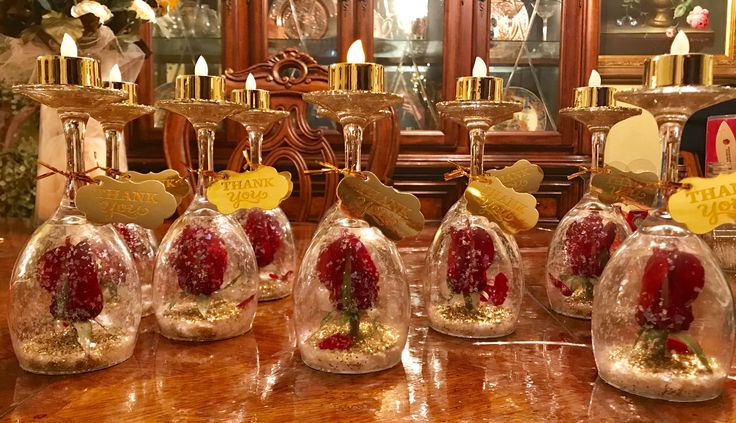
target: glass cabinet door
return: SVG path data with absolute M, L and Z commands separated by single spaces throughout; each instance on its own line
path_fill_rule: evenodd
M 491 0 L 488 8 L 490 25 L 488 62 L 492 76 L 503 77 L 505 84 L 505 98 L 521 102 L 524 108 L 513 119 L 496 126 L 495 130 L 506 131 L 556 131 L 557 110 L 559 109 L 560 21 L 562 4 L 560 0 Z
M 337 0 L 268 0 L 267 19 L 268 54 L 271 55 L 287 48 L 292 47 L 307 53 L 320 63 L 324 65 L 336 62 L 338 58 L 337 49 Z
M 405 130 L 440 130 L 442 123 L 434 104 L 442 99 L 444 13 L 444 0 L 374 0 L 374 61 L 385 66 L 385 87 L 386 91 L 402 94 L 405 100 L 398 112 L 400 116 L 401 128 Z
M 199 56 L 203 56 L 207 62 L 210 75 L 222 74 L 221 0 L 182 0 L 178 7 L 165 16 L 158 18 L 153 28 L 153 79 L 154 101 L 173 98 L 175 94 L 175 80 L 178 75 L 194 73 L 194 66 Z M 153 128 L 163 128 L 166 112 L 158 109 L 154 115 Z

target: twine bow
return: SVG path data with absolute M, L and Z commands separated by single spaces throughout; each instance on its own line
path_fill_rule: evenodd
M 51 165 L 39 160 L 38 164 L 50 170 L 50 172 L 45 173 L 36 177 L 37 180 L 40 180 L 56 174 L 62 175 L 68 178 L 78 181 L 88 183 L 97 183 L 97 181 L 91 177 L 86 174 L 90 172 L 96 170 L 96 168 L 93 168 L 84 172 L 70 172 L 59 169 Z
M 187 172 L 185 176 L 191 176 L 192 174 L 196 174 L 199 176 L 203 176 L 210 177 L 214 179 L 227 179 L 227 175 L 223 173 L 213 171 L 204 169 L 200 170 L 201 169 L 195 169 L 190 167 L 186 167 L 186 172 Z M 183 162 L 182 164 L 186 166 Z
M 256 170 L 259 166 L 259 164 L 254 164 L 250 159 L 247 151 L 243 149 L 242 153 L 244 157 L 245 163 L 243 167 L 244 172 L 245 171 L 251 171 Z
M 111 176 L 116 179 L 125 174 L 122 172 L 120 170 L 108 167 L 100 166 L 98 159 L 97 161 L 97 156 L 96 152 L 93 154 L 95 161 L 96 166 L 84 172 L 89 173 L 97 170 L 101 170 L 105 172 L 105 174 Z
M 353 168 L 339 168 L 335 165 L 327 162 L 320 161 L 316 163 L 323 167 L 321 168 L 323 169 L 305 170 L 304 173 L 308 175 L 319 174 L 341 174 L 345 176 L 356 176 L 361 178 L 365 180 L 368 178 L 361 173 Z
M 605 167 L 599 168 L 591 168 L 584 166 L 578 166 L 580 170 L 568 176 L 567 179 L 570 180 L 589 174 L 610 174 L 611 170 Z
M 466 166 L 463 166 L 458 163 L 448 160 L 449 163 L 455 166 L 453 170 L 444 174 L 444 180 L 447 181 L 463 177 L 467 177 L 472 180 L 478 179 L 477 176 L 472 176 L 470 173 L 470 168 Z
M 456 168 L 451 171 L 447 172 L 443 175 L 445 181 L 447 181 L 463 177 L 467 177 L 471 181 L 479 181 L 487 183 L 491 183 L 492 182 L 489 175 L 484 174 L 478 175 L 472 175 L 470 171 L 470 167 L 461 165 L 461 164 L 448 160 L 448 162 Z

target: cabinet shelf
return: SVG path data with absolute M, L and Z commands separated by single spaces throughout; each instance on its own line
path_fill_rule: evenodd
M 560 61 L 560 41 L 526 41 L 526 47 L 527 51 L 523 53 L 519 61 L 520 66 L 528 65 L 530 60 L 533 65 L 546 66 L 558 66 Z M 512 66 L 515 62 L 520 49 L 524 47 L 524 41 L 496 40 L 490 40 L 489 58 L 491 66 Z
M 211 64 L 217 63 L 221 63 L 222 47 L 222 39 L 219 37 L 173 37 L 169 38 L 159 37 L 153 37 L 153 50 L 155 53 L 157 61 L 165 62 L 170 61 L 179 61 L 181 58 L 191 56 L 193 57 L 201 55 Z

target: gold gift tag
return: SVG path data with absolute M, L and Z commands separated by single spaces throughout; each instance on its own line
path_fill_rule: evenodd
M 697 234 L 702 234 L 710 231 L 722 224 L 736 223 L 736 173 L 730 173 L 711 178 L 701 178 L 693 177 L 682 180 L 683 187 L 678 189 L 669 199 L 669 210 L 674 220 L 684 224 L 693 232 Z
M 129 171 L 122 174 L 120 179 L 129 179 L 134 182 L 142 182 L 152 180 L 159 181 L 163 183 L 167 191 L 176 197 L 177 205 L 181 203 L 182 199 L 191 193 L 191 187 L 187 178 L 180 176 L 176 170 L 171 169 L 167 169 L 157 173 L 150 172 L 145 174 L 133 171 Z
M 134 223 L 149 229 L 154 229 L 161 225 L 164 219 L 170 216 L 175 212 L 177 205 L 175 197 L 166 190 L 162 182 L 154 180 L 149 180 L 142 182 L 134 182 L 130 180 L 117 180 L 107 176 L 99 176 L 94 178 L 101 183 L 83 186 L 77 190 L 75 201 L 78 209 L 84 213 L 89 221 L 102 224 L 115 223 Z
M 502 182 L 504 186 L 511 188 L 518 192 L 527 193 L 533 193 L 539 190 L 540 185 L 544 177 L 544 173 L 540 166 L 530 163 L 528 160 L 522 159 L 511 165 L 498 170 L 494 169 L 485 171 L 481 178 L 490 177 L 495 177 Z
M 530 194 L 517 192 L 511 188 L 505 187 L 497 177 L 490 177 L 487 181 L 471 181 L 464 193 L 467 204 L 467 208 L 472 214 L 485 217 L 499 225 L 506 232 L 512 234 L 533 228 L 537 223 L 539 216 L 536 206 L 537 202 L 534 196 Z
M 401 192 L 380 182 L 376 175 L 367 171 L 361 173 L 366 179 L 351 175 L 347 176 L 338 184 L 337 193 L 344 211 L 353 217 L 365 220 L 371 225 L 378 228 L 384 235 L 393 240 L 397 241 L 404 238 L 417 235 L 424 228 L 424 217 L 420 210 L 420 202 L 414 195 Z
M 657 193 L 657 184 L 660 178 L 652 172 L 643 172 L 639 173 L 622 171 L 612 167 L 606 167 L 606 172 L 592 175 L 592 189 L 598 196 L 602 202 L 610 204 L 618 202 L 637 204 L 645 208 L 649 208 L 653 207 Z
M 279 172 L 271 166 L 259 166 L 256 170 L 239 173 L 228 171 L 223 172 L 226 177 L 211 184 L 207 190 L 207 199 L 214 204 L 220 212 L 227 214 L 239 209 L 256 207 L 266 210 L 273 209 L 289 196 L 293 188 L 290 172 Z

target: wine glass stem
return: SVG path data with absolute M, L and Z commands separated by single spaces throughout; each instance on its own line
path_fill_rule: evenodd
M 545 42 L 547 41 L 548 33 L 548 18 L 543 18 L 542 35 L 543 35 L 542 39 L 544 43 Z
M 343 131 L 345 146 L 345 168 L 360 172 L 361 170 L 361 148 L 363 136 L 363 128 L 357 124 L 353 123 L 349 123 L 343 126 Z
M 263 137 L 263 132 L 258 130 L 249 130 L 248 133 L 250 148 L 250 161 L 254 168 L 256 168 L 261 165 L 262 159 L 262 152 L 261 152 Z
M 671 184 L 679 181 L 678 175 L 679 153 L 682 132 L 683 122 L 677 121 L 665 121 L 659 123 L 659 136 L 662 148 L 661 175 L 660 179 L 662 183 L 658 190 L 657 201 L 657 209 L 660 215 L 669 215 L 667 210 L 668 204 L 668 199 L 672 191 Z
M 195 194 L 195 201 L 206 202 L 206 190 L 210 183 L 211 178 L 207 173 L 212 172 L 214 168 L 213 159 L 213 149 L 215 133 L 215 125 L 204 125 L 195 127 L 197 135 L 198 148 L 199 154 L 198 167 L 199 173 L 197 186 Z
M 592 134 L 591 166 L 591 174 L 589 180 L 589 192 L 592 185 L 593 177 L 599 169 L 604 168 L 604 159 L 605 143 L 607 135 L 607 131 L 593 131 Z
M 123 141 L 124 127 L 115 125 L 106 127 L 104 131 L 106 143 L 106 161 L 105 163 L 107 176 L 114 176 L 113 170 L 120 170 L 120 147 Z
M 470 172 L 471 176 L 480 176 L 483 172 L 484 149 L 486 130 L 482 128 L 474 128 L 470 130 Z
M 61 206 L 68 208 L 76 208 L 75 200 L 76 192 L 81 183 L 73 176 L 76 174 L 84 174 L 84 159 L 83 140 L 87 121 L 89 116 L 83 113 L 60 112 L 59 115 L 61 119 L 67 148 L 66 154 L 67 158 L 67 171 L 69 175 L 67 178 L 65 189 L 61 201 Z

